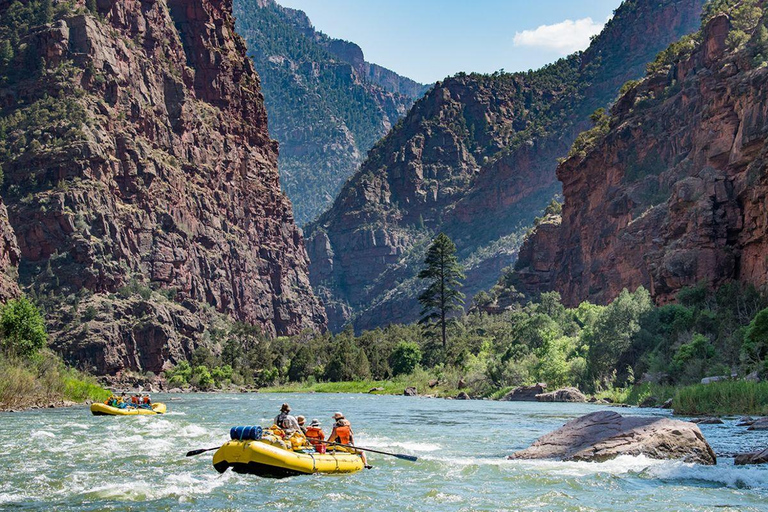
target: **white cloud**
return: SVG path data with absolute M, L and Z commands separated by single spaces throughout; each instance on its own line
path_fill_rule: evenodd
M 605 23 L 595 22 L 589 17 L 574 21 L 569 19 L 562 22 L 550 25 L 542 25 L 533 30 L 525 30 L 514 35 L 514 46 L 530 47 L 556 51 L 564 54 L 568 54 L 578 50 L 585 50 L 589 45 L 591 36 L 599 33 L 603 27 Z

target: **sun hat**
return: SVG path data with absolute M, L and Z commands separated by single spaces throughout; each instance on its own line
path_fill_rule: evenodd
M 300 425 L 304 423 L 306 419 L 304 416 L 300 415 L 298 416 L 297 417 L 297 421 Z
M 337 420 L 345 417 L 344 416 L 341 412 L 336 412 L 332 417 L 332 418 Z
M 290 404 L 284 403 L 281 406 L 281 411 L 287 412 L 291 410 L 291 409 L 289 405 Z
M 319 427 L 321 424 L 319 420 L 315 418 L 314 420 L 313 418 L 309 426 L 312 427 Z

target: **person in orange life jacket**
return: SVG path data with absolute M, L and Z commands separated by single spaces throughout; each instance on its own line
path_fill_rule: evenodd
M 278 427 L 284 431 L 287 436 L 301 430 L 296 418 L 289 414 L 291 410 L 290 406 L 286 403 L 282 403 L 281 410 L 274 422 Z
M 353 433 L 351 428 L 351 424 L 344 416 L 341 412 L 336 412 L 333 416 L 335 423 L 332 431 L 327 441 L 354 446 L 354 442 Z M 369 469 L 373 466 L 368 465 L 366 456 L 364 452 L 360 452 L 365 468 Z
M 139 404 L 139 396 L 138 394 L 134 394 L 131 398 L 131 404 L 134 406 L 138 406 Z
M 313 419 L 308 427 L 306 428 L 305 435 L 307 439 L 315 448 L 319 453 L 324 453 L 325 449 L 325 446 L 323 442 L 325 438 L 325 435 L 321 427 L 321 425 L 318 419 Z

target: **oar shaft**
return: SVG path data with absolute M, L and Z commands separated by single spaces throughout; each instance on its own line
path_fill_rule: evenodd
M 405 459 L 414 461 L 417 460 L 417 457 L 413 456 L 381 451 L 379 450 L 361 447 L 353 445 L 338 443 L 329 441 L 325 443 L 328 444 L 346 447 L 358 450 L 392 456 Z

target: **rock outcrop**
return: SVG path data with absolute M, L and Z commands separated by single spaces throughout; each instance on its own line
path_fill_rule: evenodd
M 763 464 L 768 463 L 768 448 L 762 450 L 758 450 L 753 452 L 740 454 L 736 455 L 734 459 L 734 464 L 737 465 Z
M 307 227 L 312 285 L 327 305 L 331 329 L 338 329 L 351 319 L 357 329 L 416 319 L 418 287 L 415 277 L 431 237 L 441 230 L 454 240 L 467 275 L 464 293 L 469 297 L 493 285 L 502 269 L 513 263 L 525 231 L 560 188 L 554 172 L 558 162 L 596 108 L 609 104 L 627 78 L 643 76 L 645 64 L 667 45 L 697 27 L 703 0 L 677 0 L 661 3 L 649 0 L 625 2 L 588 50 L 531 73 L 482 75 L 461 73 L 436 84 L 392 131 L 373 148 L 357 173 L 345 184 L 330 210 Z
M 502 401 L 537 401 L 537 396 L 546 392 L 546 384 L 539 383 L 533 386 L 521 386 L 514 389 L 501 398 Z
M 768 145 L 768 71 L 766 67 L 765 14 L 761 18 L 736 20 L 746 40 L 737 45 L 729 35 L 734 29 L 728 16 L 721 13 L 708 21 L 696 39 L 689 39 L 671 48 L 642 82 L 629 88 L 613 107 L 607 133 L 595 136 L 594 144 L 561 164 L 556 172 L 563 185 L 564 204 L 560 229 L 536 232 L 525 244 L 529 254 L 527 265 L 520 264 L 518 278 L 526 291 L 558 290 L 566 305 L 573 306 L 586 299 L 600 304 L 611 301 L 625 288 L 646 287 L 659 305 L 673 300 L 680 288 L 703 282 L 713 287 L 736 280 L 759 287 L 768 284 L 768 200 L 768 175 L 765 164 Z
M 598 411 L 570 421 L 559 429 L 540 438 L 528 448 L 510 455 L 508 459 L 552 459 L 570 461 L 584 461 L 603 462 L 622 455 L 643 455 L 656 459 L 677 459 L 689 462 L 710 465 L 716 464 L 716 455 L 695 424 L 666 418 L 650 417 L 624 417 L 617 413 L 608 411 Z
M 245 38 L 256 69 L 262 80 L 262 88 L 270 120 L 270 134 L 280 142 L 279 168 L 283 187 L 293 204 L 297 222 L 300 226 L 314 219 L 329 206 L 347 178 L 355 172 L 375 142 L 387 133 L 425 91 L 427 87 L 365 60 L 362 49 L 354 43 L 331 38 L 315 30 L 306 14 L 302 11 L 283 7 L 271 0 L 235 0 L 234 6 L 238 32 Z
M 587 402 L 587 397 L 576 388 L 572 387 L 564 388 L 551 392 L 539 394 L 535 396 L 536 400 L 540 402 Z
M 266 112 L 256 76 L 241 38 L 235 34 L 230 1 L 183 0 L 101 0 L 91 3 L 59 4 L 54 13 L 32 12 L 42 25 L 14 28 L 23 44 L 13 49 L 13 59 L 1 72 L 0 100 L 4 125 L 3 196 L 18 248 L 19 280 L 23 288 L 43 305 L 56 348 L 70 361 L 97 373 L 114 373 L 124 369 L 159 372 L 168 363 L 184 359 L 207 338 L 206 331 L 223 321 L 242 321 L 259 327 L 268 337 L 324 327 L 325 315 L 308 282 L 306 253 L 287 198 L 281 193 L 277 169 L 277 143 L 268 137 Z M 10 2 L 0 2 L 0 17 L 4 16 Z

